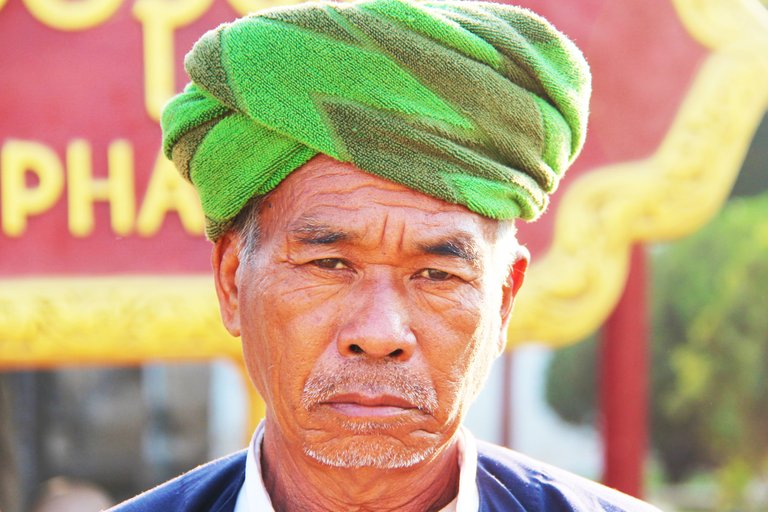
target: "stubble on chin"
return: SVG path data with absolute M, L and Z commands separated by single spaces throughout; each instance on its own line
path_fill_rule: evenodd
M 345 444 L 344 449 L 328 446 L 305 446 L 305 454 L 324 465 L 340 468 L 356 468 L 397 469 L 410 467 L 422 462 L 436 452 L 436 446 L 430 445 L 419 448 L 400 446 L 392 439 L 388 441 L 376 439 L 357 439 Z

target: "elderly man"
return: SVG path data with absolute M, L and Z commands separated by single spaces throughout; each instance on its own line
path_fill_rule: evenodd
M 572 511 L 649 511 L 653 508 L 629 497 L 496 446 L 476 441 L 460 422 L 506 342 L 505 331 L 528 261 L 528 253 L 516 240 L 513 218 L 536 219 L 547 205 L 547 197 L 583 145 L 590 89 L 588 68 L 577 48 L 543 19 L 524 9 L 490 3 L 393 0 L 365 0 L 349 4 L 317 3 L 264 11 L 222 26 L 204 36 L 185 59 L 192 83 L 166 107 L 163 118 L 165 152 L 198 190 L 207 219 L 207 235 L 215 244 L 212 261 L 223 323 L 232 335 L 240 336 L 250 378 L 265 400 L 267 413 L 247 450 L 203 466 L 118 507 L 117 511 Z

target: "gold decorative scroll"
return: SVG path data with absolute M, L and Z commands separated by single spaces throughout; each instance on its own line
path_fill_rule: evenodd
M 627 277 L 629 251 L 632 244 L 680 238 L 693 232 L 705 223 L 721 208 L 737 175 L 755 131 L 768 106 L 768 10 L 757 0 L 673 0 L 679 16 L 693 37 L 712 50 L 700 69 L 669 131 L 657 151 L 647 159 L 599 168 L 583 176 L 568 189 L 557 212 L 553 243 L 548 253 L 530 268 L 527 282 L 521 291 L 509 330 L 510 345 L 526 341 L 539 341 L 554 345 L 564 345 L 581 339 L 599 327 L 617 303 Z
M 125 365 L 160 360 L 197 360 L 226 357 L 240 361 L 240 342 L 226 332 L 221 323 L 211 276 L 190 275 L 177 277 L 139 276 L 84 278 L 11 279 L 0 282 L 0 367 L 39 367 L 78 364 L 108 364 Z

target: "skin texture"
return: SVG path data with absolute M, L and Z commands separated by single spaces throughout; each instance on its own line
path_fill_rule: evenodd
M 498 241 L 498 223 L 473 213 L 461 206 L 445 203 L 321 155 L 291 174 L 260 206 L 261 239 L 252 255 L 242 258 L 241 240 L 232 232 L 217 241 L 212 258 L 223 321 L 230 334 L 242 337 L 243 354 L 252 381 L 265 400 L 267 411 L 262 460 L 264 479 L 276 510 L 438 510 L 455 497 L 458 487 L 456 432 L 465 413 L 485 379 L 491 364 L 506 344 L 506 325 L 528 261 L 526 250 L 515 243 Z

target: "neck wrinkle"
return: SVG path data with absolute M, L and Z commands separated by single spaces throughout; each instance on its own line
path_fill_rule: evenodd
M 261 453 L 262 478 L 275 512 L 286 512 L 296 510 L 311 512 L 334 512 L 340 510 L 352 512 L 381 512 L 385 511 L 420 512 L 438 512 L 458 495 L 460 471 L 456 433 L 447 447 L 431 458 L 412 467 L 400 469 L 350 468 L 336 468 L 323 465 L 301 453 L 297 455 L 275 436 L 270 435 L 276 428 L 266 428 Z

